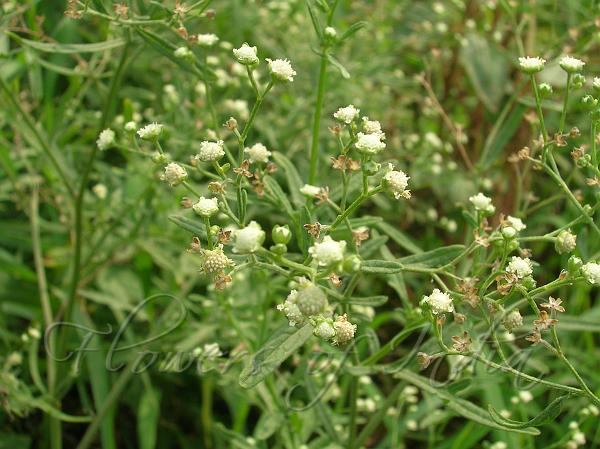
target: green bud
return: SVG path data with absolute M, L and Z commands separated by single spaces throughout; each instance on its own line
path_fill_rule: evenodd
M 581 99 L 581 103 L 584 109 L 590 111 L 596 109 L 598 105 L 598 100 L 596 99 L 591 95 L 586 95 Z
M 559 254 L 563 254 L 572 252 L 576 247 L 576 240 L 577 236 L 573 234 L 570 230 L 562 230 L 558 235 L 555 241 L 555 249 Z
M 582 88 L 585 83 L 586 79 L 583 75 L 579 73 L 572 74 L 571 85 L 573 89 L 577 89 Z
M 221 169 L 223 173 L 226 173 L 231 168 L 231 164 L 230 163 L 226 163 L 222 165 L 221 164 Z
M 584 155 L 576 160 L 576 163 L 577 167 L 582 168 L 590 167 L 592 163 L 591 155 L 589 154 L 584 154 Z
M 547 83 L 541 83 L 538 87 L 540 93 L 542 97 L 548 97 L 553 94 L 553 89 L 551 85 Z
M 531 290 L 535 288 L 536 286 L 536 282 L 532 276 L 527 276 L 521 280 L 521 285 L 527 290 Z
M 600 108 L 596 108 L 591 111 L 590 114 L 591 119 L 596 122 L 600 121 Z
M 363 170 L 367 175 L 372 176 L 378 173 L 382 165 L 373 161 L 368 161 L 361 166 Z
M 344 272 L 352 274 L 356 273 L 360 270 L 362 263 L 361 259 L 356 255 L 350 255 L 344 259 L 342 263 L 342 267 Z
M 510 240 L 514 238 L 517 234 L 517 233 L 516 229 L 511 226 L 507 226 L 502 229 L 502 234 L 505 239 Z
M 166 164 L 170 162 L 171 158 L 169 154 L 167 153 L 161 153 L 157 151 L 152 156 L 152 161 L 157 164 Z
M 210 231 L 211 235 L 217 235 L 219 233 L 220 229 L 221 228 L 217 225 L 213 225 L 210 227 Z
M 281 244 L 285 245 L 290 242 L 292 237 L 292 233 L 288 225 L 281 226 L 277 225 L 272 228 L 272 237 L 273 241 L 277 244 Z
M 513 239 L 509 241 L 507 245 L 507 252 L 510 253 L 514 251 L 519 248 L 519 244 L 517 239 Z
M 281 243 L 277 243 L 277 244 L 270 247 L 271 252 L 281 256 L 287 253 L 287 247 L 286 245 Z
M 575 256 L 571 256 L 568 261 L 568 271 L 570 275 L 574 275 L 578 274 L 579 270 L 583 266 L 583 262 L 580 258 Z

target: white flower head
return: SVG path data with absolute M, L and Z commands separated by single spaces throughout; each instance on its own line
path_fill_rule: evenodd
M 234 232 L 234 244 L 233 251 L 237 253 L 246 254 L 255 252 L 261 247 L 265 239 L 265 233 L 257 222 L 251 221 L 247 226 Z
M 164 171 L 160 178 L 163 181 L 167 182 L 172 187 L 176 186 L 187 179 L 187 172 L 184 167 L 177 163 L 171 162 L 165 166 Z
M 519 66 L 521 70 L 525 73 L 531 74 L 539 72 L 543 70 L 546 60 L 540 57 L 531 57 L 527 56 L 525 57 L 519 57 Z
M 125 123 L 124 127 L 125 131 L 132 133 L 136 132 L 137 130 L 137 126 L 136 122 L 132 120 Z
M 525 225 L 521 219 L 515 217 L 509 216 L 506 219 L 507 224 L 516 230 L 518 232 L 522 231 L 522 230 L 526 229 L 527 226 Z
M 150 123 L 137 131 L 138 136 L 142 139 L 149 140 L 153 141 L 159 138 L 163 131 L 163 125 L 156 123 Z
M 204 344 L 202 354 L 203 352 L 204 357 L 211 359 L 219 357 L 223 355 L 218 343 L 207 343 L 209 344 Z
M 595 285 L 600 285 L 600 264 L 593 262 L 589 262 L 582 266 L 581 271 L 585 278 L 590 284 Z
M 510 333 L 515 329 L 523 325 L 523 318 L 518 309 L 514 309 L 505 316 L 502 323 L 506 330 Z
M 102 151 L 110 148 L 115 145 L 115 133 L 112 129 L 108 128 L 101 131 L 96 142 L 98 149 Z
M 259 60 L 257 53 L 257 47 L 248 45 L 246 42 L 240 48 L 232 50 L 235 58 L 241 64 L 250 66 L 253 65 L 258 64 Z
M 207 274 L 211 275 L 215 275 L 223 272 L 227 267 L 231 266 L 235 263 L 230 259 L 227 256 L 223 251 L 223 246 L 219 244 L 215 249 L 211 250 L 202 250 L 202 271 Z
M 600 91 L 600 77 L 594 77 L 592 84 L 592 86 L 596 91 Z
M 95 185 L 92 188 L 93 193 L 100 199 L 102 200 L 106 198 L 108 191 L 106 185 L 100 183 Z
M 277 305 L 277 309 L 284 313 L 289 322 L 289 326 L 296 326 L 300 327 L 302 325 L 306 322 L 306 318 L 300 311 L 300 310 L 294 301 L 288 297 L 284 303 Z M 293 290 L 290 295 L 297 291 Z
M 431 309 L 432 313 L 436 315 L 448 312 L 454 312 L 454 306 L 451 298 L 449 294 L 443 292 L 436 288 L 429 296 L 424 296 L 421 302 L 423 304 L 427 304 Z
M 351 104 L 347 106 L 339 108 L 333 115 L 335 119 L 342 123 L 349 124 L 353 122 L 360 114 L 360 110 L 355 107 L 355 106 Z
M 321 189 L 320 187 L 312 185 L 306 184 L 301 188 L 300 187 L 300 192 L 304 195 L 308 196 L 309 197 L 314 197 L 320 193 Z
M 217 141 L 203 141 L 201 142 L 199 151 L 195 158 L 200 161 L 205 162 L 213 162 L 218 160 L 222 158 L 225 154 L 224 147 L 223 148 L 224 142 L 221 140 Z
M 362 117 L 362 123 L 363 131 L 368 134 L 380 134 L 385 136 L 385 135 L 382 131 L 382 127 L 380 122 L 376 120 L 370 120 L 368 117 L 364 116 L 366 117 Z
M 335 263 L 340 262 L 343 260 L 346 245 L 346 241 L 335 241 L 329 236 L 325 236 L 322 242 L 315 242 L 313 246 L 309 248 L 309 253 L 317 263 L 320 266 L 329 266 Z
M 492 204 L 492 200 L 481 192 L 476 195 L 470 197 L 469 200 L 474 206 L 475 210 L 485 212 L 489 214 L 493 214 L 495 212 L 495 208 Z
M 336 333 L 333 320 L 330 318 L 326 318 L 324 319 L 316 320 L 314 327 L 313 334 L 318 337 L 328 341 L 335 337 Z
M 178 48 L 174 51 L 174 56 L 179 59 L 185 59 L 190 60 L 194 58 L 194 53 L 187 47 L 183 46 Z
M 562 69 L 568 73 L 577 73 L 582 71 L 586 63 L 579 59 L 569 56 L 565 56 L 560 60 L 559 64 Z
M 191 206 L 194 212 L 203 217 L 210 217 L 217 213 L 219 209 L 218 202 L 217 198 L 210 198 L 200 197 L 198 201 Z
M 411 196 L 410 191 L 406 189 L 410 178 L 403 171 L 399 170 L 394 170 L 392 163 L 388 164 L 388 169 L 382 180 L 382 184 L 393 194 L 396 199 L 403 198 L 409 199 Z
M 272 154 L 266 147 L 266 146 L 261 143 L 257 143 L 250 147 L 245 148 L 244 151 L 251 163 L 256 163 L 258 162 L 263 163 L 267 163 L 269 158 Z
M 292 82 L 296 73 L 287 59 L 277 59 L 273 60 L 269 59 L 265 59 L 268 63 L 269 71 L 274 79 L 278 81 L 287 81 Z
M 384 150 L 386 146 L 385 142 L 382 142 L 382 137 L 380 133 L 364 134 L 366 133 L 359 132 L 357 136 L 357 141 L 355 144 L 355 146 L 360 152 L 368 154 L 377 154 Z
M 291 292 L 288 296 L 288 300 L 293 301 L 298 307 L 301 313 L 306 317 L 310 317 L 325 313 L 328 307 L 327 297 L 321 288 L 306 279 L 302 278 L 297 289 L 291 291 Z
M 353 339 L 355 335 L 357 329 L 357 325 L 350 323 L 347 318 L 346 314 L 335 317 L 334 327 L 336 334 L 333 343 L 337 345 L 343 345 L 347 343 Z
M 328 26 L 324 29 L 324 33 L 327 37 L 331 38 L 335 38 L 337 36 L 337 32 L 336 29 L 330 26 Z
M 206 33 L 208 34 L 198 34 L 196 38 L 198 45 L 205 47 L 209 47 L 215 45 L 219 40 L 218 36 L 215 36 L 217 35 L 210 33 Z
M 507 266 L 506 271 L 517 276 L 517 278 L 522 279 L 529 276 L 533 273 L 533 266 L 531 260 L 528 258 L 524 258 L 513 256 Z

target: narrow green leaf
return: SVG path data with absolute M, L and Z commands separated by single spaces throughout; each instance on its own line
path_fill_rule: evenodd
M 156 446 L 156 439 L 158 422 L 160 415 L 160 399 L 158 394 L 151 388 L 147 388 L 141 397 L 138 405 L 137 422 L 138 441 L 140 449 L 154 449 Z
M 286 178 L 290 194 L 294 203 L 299 206 L 305 203 L 304 198 L 300 191 L 300 190 L 303 185 L 302 179 L 299 174 L 294 164 L 283 154 L 279 152 L 273 152 L 273 158 L 277 165 L 282 168 Z
M 51 53 L 73 54 L 74 53 L 86 53 L 102 51 L 119 47 L 124 45 L 126 41 L 123 39 L 119 38 L 102 42 L 81 44 L 57 43 L 40 42 L 23 38 L 16 34 L 11 32 L 5 32 L 11 37 L 22 45 L 26 46 L 39 51 Z
M 562 408 L 562 404 L 564 400 L 570 397 L 570 395 L 566 394 L 555 399 L 541 412 L 529 421 L 523 422 L 513 420 L 505 418 L 501 415 L 490 405 L 488 406 L 489 414 L 493 421 L 500 425 L 513 429 L 523 429 L 529 427 L 535 427 L 544 425 L 555 420 L 561 412 Z
M 352 297 L 343 302 L 350 304 L 357 305 L 366 306 L 370 306 L 374 307 L 383 305 L 388 301 L 388 297 L 384 295 L 374 295 L 376 296 L 360 297 Z
M 363 21 L 359 21 L 351 25 L 347 30 L 342 33 L 340 37 L 340 41 L 343 41 L 347 39 L 360 30 L 368 25 L 368 22 Z
M 190 219 L 186 217 L 180 216 L 172 215 L 168 217 L 171 222 L 184 229 L 199 237 L 204 238 L 206 237 L 206 232 L 204 224 L 199 222 L 200 221 Z
M 474 404 L 464 399 L 456 397 L 430 379 L 425 378 L 407 370 L 403 370 L 395 373 L 395 377 L 402 379 L 418 387 L 424 391 L 445 401 L 447 407 L 462 416 L 470 420 L 489 427 L 506 431 L 526 434 L 531 435 L 540 435 L 540 430 L 530 427 L 519 429 L 511 428 L 497 423 L 486 417 L 485 410 Z
M 277 369 L 281 364 L 286 359 L 305 343 L 312 334 L 313 328 L 311 324 L 307 324 L 299 329 L 289 327 L 271 337 L 256 354 L 254 354 L 240 374 L 239 381 L 240 385 L 244 388 L 250 388 L 258 384 L 268 375 Z
M 404 265 L 418 266 L 424 268 L 435 268 L 443 266 L 449 263 L 461 254 L 465 249 L 465 245 L 449 245 L 451 246 L 442 247 L 426 252 L 404 257 L 397 260 Z
M 410 252 L 414 254 L 422 253 L 424 251 L 405 234 L 396 228 L 389 224 L 382 221 L 375 226 L 382 232 L 386 234 L 395 242 L 400 246 Z
M 333 55 L 327 53 L 327 57 L 330 63 L 339 70 L 343 78 L 348 79 L 350 78 L 350 74 L 347 70 L 341 63 L 340 61 L 336 59 Z
M 320 41 L 323 39 L 322 28 L 322 27 L 317 14 L 312 5 L 311 0 L 306 0 L 307 10 L 308 8 L 310 18 L 313 25 L 313 27 Z

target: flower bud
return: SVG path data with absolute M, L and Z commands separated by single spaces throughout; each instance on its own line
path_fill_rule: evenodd
M 361 268 L 362 262 L 360 258 L 356 255 L 350 255 L 344 259 L 342 265 L 343 271 L 347 273 L 352 274 L 359 272 Z
M 207 218 L 212 216 L 219 211 L 218 202 L 217 198 L 209 198 L 201 197 L 192 207 L 195 213 L 203 217 Z
M 523 318 L 518 310 L 515 309 L 508 313 L 504 318 L 502 322 L 503 325 L 508 332 L 512 333 L 514 329 L 520 327 L 523 323 Z
M 589 262 L 582 266 L 581 271 L 585 278 L 590 284 L 595 285 L 600 285 L 600 264 L 592 262 Z
M 265 239 L 265 233 L 257 222 L 251 221 L 246 227 L 236 230 L 234 234 L 234 244 L 233 251 L 237 253 L 246 254 L 255 252 L 261 247 Z
M 167 153 L 161 153 L 157 151 L 152 156 L 152 161 L 157 164 L 165 164 L 169 163 L 171 159 L 169 154 Z
M 273 252 L 273 253 L 281 256 L 287 253 L 287 246 L 284 244 L 279 243 L 274 245 L 273 244 L 270 248 L 270 251 Z
M 96 142 L 98 149 L 102 151 L 114 146 L 116 142 L 115 139 L 115 132 L 109 128 L 106 128 L 100 133 Z
M 168 183 L 172 187 L 179 185 L 181 183 L 187 179 L 187 172 L 184 167 L 176 163 L 172 162 L 165 166 L 164 172 L 159 179 Z
M 583 264 L 582 260 L 578 257 L 575 256 L 571 256 L 568 261 L 568 271 L 570 275 L 575 275 L 579 273 L 579 271 L 583 265 Z
M 512 239 L 516 236 L 517 232 L 515 228 L 511 226 L 507 226 L 501 229 L 503 230 L 501 231 L 504 238 L 508 240 Z
M 335 337 L 336 333 L 333 320 L 329 318 L 318 317 L 318 318 L 314 320 L 314 327 L 313 334 L 318 337 L 328 341 Z
M 272 238 L 275 244 L 281 244 L 285 245 L 289 243 L 292 237 L 292 233 L 288 225 L 281 226 L 277 225 L 272 228 Z
M 547 83 L 542 83 L 538 86 L 540 94 L 543 97 L 548 97 L 553 94 L 553 89 L 551 85 Z
M 362 168 L 365 173 L 369 176 L 373 176 L 377 174 L 380 170 L 381 168 L 381 164 L 370 160 L 362 164 Z
M 557 235 L 555 242 L 555 249 L 559 254 L 563 254 L 572 252 L 576 247 L 576 242 L 577 236 L 573 234 L 570 230 L 563 230 Z
M 238 49 L 233 49 L 234 56 L 239 63 L 244 65 L 251 66 L 259 63 L 259 59 L 257 55 L 257 48 L 254 46 L 252 47 L 245 43 Z
M 581 99 L 581 103 L 584 109 L 590 111 L 595 109 L 598 105 L 598 100 L 596 99 L 591 95 L 586 95 Z
M 536 283 L 535 279 L 531 276 L 527 276 L 521 280 L 521 285 L 527 290 L 531 290 L 535 288 L 536 287 Z
M 343 345 L 349 342 L 353 339 L 356 332 L 357 326 L 351 323 L 347 320 L 347 316 L 345 314 L 337 317 L 334 323 L 334 327 L 336 334 L 333 343 L 337 345 Z
M 572 75 L 572 82 L 571 84 L 573 89 L 578 89 L 582 88 L 586 81 L 585 77 L 579 73 L 577 73 Z

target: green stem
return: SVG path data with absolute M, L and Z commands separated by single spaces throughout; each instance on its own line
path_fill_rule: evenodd
M 312 140 L 310 154 L 309 184 L 313 184 L 316 182 L 318 170 L 318 148 L 320 128 L 320 124 L 326 83 L 328 59 L 327 54 L 327 48 L 323 47 L 322 51 L 319 74 L 317 92 L 312 131 Z
M 383 189 L 380 185 L 372 190 L 366 193 L 361 194 L 343 213 L 338 215 L 338 216 L 329 228 L 329 231 L 332 231 L 362 204 L 365 200 L 379 192 Z
M 536 108 L 538 117 L 542 131 L 544 146 L 548 139 L 548 135 L 544 120 L 541 99 L 536 79 L 534 73 L 531 76 L 532 87 L 534 92 L 536 104 Z
M 566 89 L 564 98 L 563 107 L 561 113 L 560 124 L 559 129 L 559 133 L 562 134 L 564 130 L 566 119 L 569 95 L 571 78 L 572 77 L 571 73 L 568 73 L 567 76 Z

